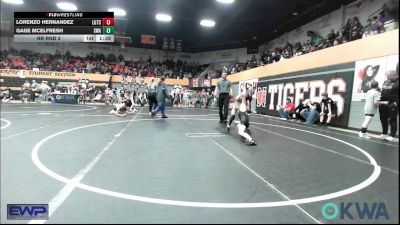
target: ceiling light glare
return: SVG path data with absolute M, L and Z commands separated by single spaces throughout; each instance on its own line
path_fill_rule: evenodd
M 216 0 L 217 2 L 225 4 L 231 4 L 236 0 Z
M 159 21 L 165 22 L 169 22 L 173 19 L 172 18 L 170 15 L 166 14 L 163 14 L 161 13 L 156 15 L 156 19 Z
M 126 11 L 124 9 L 116 8 L 110 8 L 109 7 L 108 12 L 114 12 L 114 16 L 124 16 L 126 15 Z
M 11 4 L 20 5 L 24 3 L 23 0 L 2 0 L 3 2 Z
M 72 3 L 66 2 L 60 2 L 56 4 L 59 9 L 67 11 L 76 11 L 78 9 L 76 5 Z
M 216 23 L 214 22 L 216 21 L 205 19 L 203 20 L 201 20 L 200 25 L 204 26 L 205 27 L 214 27 Z

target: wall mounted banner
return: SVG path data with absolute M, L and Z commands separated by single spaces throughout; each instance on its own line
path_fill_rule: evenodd
M 385 75 L 387 71 L 392 70 L 396 70 L 396 66 L 398 65 L 399 60 L 397 55 L 393 55 L 389 56 L 369 59 L 356 62 L 355 67 L 354 79 L 353 94 L 352 101 L 360 101 L 365 100 L 366 94 L 370 89 L 369 84 L 374 80 L 378 82 L 380 88 L 381 88 L 386 79 Z
M 211 87 L 211 80 L 209 79 L 204 79 L 203 82 L 203 86 L 206 87 Z
M 274 116 L 278 116 L 278 106 L 285 104 L 287 98 L 293 99 L 292 100 L 297 107 L 304 99 L 311 99 L 312 101 L 321 102 L 321 94 L 325 92 L 337 103 L 338 109 L 338 117 L 332 121 L 332 124 L 343 126 L 347 126 L 349 114 L 352 89 L 353 85 L 354 63 L 350 64 L 345 64 L 331 67 L 315 69 L 306 71 L 302 71 L 298 73 L 292 73 L 278 76 L 263 78 L 259 80 L 257 90 L 257 112 Z
M 237 88 L 239 88 L 238 92 L 239 94 L 243 93 L 240 91 L 243 90 L 246 86 L 246 84 L 251 84 L 253 87 L 254 93 L 253 98 L 257 97 L 256 96 L 257 90 L 258 78 L 256 79 L 254 79 L 242 81 L 239 82 L 239 87 Z
M 97 74 L 79 73 L 65 72 L 43 71 L 20 70 L 12 69 L 0 69 L 0 78 L 6 81 L 1 86 L 9 84 L 5 84 L 11 79 L 20 78 L 21 82 L 25 79 L 47 80 L 51 80 L 55 82 L 66 81 L 77 81 L 80 79 L 85 79 L 90 80 L 91 83 L 108 83 L 111 77 L 112 83 L 116 83 L 120 84 L 123 78 L 119 75 L 114 75 L 112 76 L 104 74 Z M 183 86 L 189 86 L 189 80 L 166 79 L 165 82 L 168 86 L 169 85 L 179 84 Z M 140 83 L 144 78 L 144 83 L 148 83 L 151 77 L 147 77 L 143 78 L 139 77 L 135 77 L 135 83 Z M 155 78 L 155 82 L 158 83 L 161 78 Z M 128 77 L 128 82 L 132 82 L 132 78 Z

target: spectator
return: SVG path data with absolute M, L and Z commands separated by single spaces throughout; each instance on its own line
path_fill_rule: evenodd
M 40 85 L 38 83 L 37 84 L 35 80 L 32 80 L 32 83 L 30 89 L 31 87 L 31 99 L 29 99 L 33 102 L 35 102 L 37 96 L 39 96 L 40 92 Z
M 375 15 L 372 19 L 372 27 L 371 25 L 372 34 L 375 35 L 381 33 L 385 32 L 384 31 L 384 27 L 383 24 L 380 19 L 376 16 Z
M 341 44 L 340 41 L 340 39 L 335 39 L 333 43 L 333 46 L 336 46 Z
M 372 20 L 369 18 L 367 21 L 367 25 L 364 27 L 363 32 L 362 38 L 368 38 L 366 37 L 372 36 Z
M 336 35 L 333 28 L 332 30 L 331 28 L 331 32 L 328 34 L 326 39 L 327 39 L 331 47 L 332 46 L 334 45 L 335 38 L 336 40 Z
M 293 118 L 297 119 L 295 120 L 299 122 L 303 122 L 307 121 L 300 115 L 300 111 L 301 113 L 305 107 L 305 105 L 304 105 L 302 100 L 300 100 L 300 102 L 298 106 L 294 109 Z
M 342 39 L 343 41 L 343 39 L 350 40 L 351 34 L 352 20 L 350 19 L 348 19 L 345 26 L 344 27 L 341 33 Z
M 382 128 L 382 134 L 380 138 L 389 141 L 393 141 L 396 135 L 397 131 L 397 119 L 399 111 L 399 85 L 398 72 L 394 71 L 386 71 L 386 77 L 388 79 L 384 82 L 381 93 L 381 101 L 384 101 L 388 104 L 383 104 L 379 106 L 379 111 Z M 390 136 L 387 136 L 388 132 L 389 124 L 391 129 Z
M 42 83 L 40 87 L 42 94 L 42 101 L 47 102 L 48 100 L 48 99 L 50 88 L 47 83 L 47 81 L 42 81 Z
M 313 124 L 316 120 L 317 121 L 320 116 L 321 111 L 321 107 L 319 103 L 317 102 L 313 102 L 309 99 L 306 99 L 304 102 L 304 108 L 300 113 L 300 114 L 306 121 L 306 123 L 305 124 L 309 126 Z
M 280 60 L 280 56 L 278 55 L 277 54 L 275 50 L 273 53 L 272 51 L 271 57 L 271 61 L 272 63 L 277 62 L 281 61 Z
M 360 22 L 359 21 L 358 17 L 353 17 L 351 25 L 351 31 L 350 40 L 353 41 L 361 38 L 362 36 L 362 26 Z
M 207 100 L 205 108 L 208 108 L 212 99 L 214 98 L 214 95 L 211 89 L 209 87 L 206 95 Z
M 282 120 L 289 120 L 292 116 L 294 112 L 295 108 L 294 104 L 292 103 L 290 98 L 287 98 L 286 103 L 284 106 L 279 106 L 279 108 L 278 112 Z
M 327 93 L 323 93 L 322 95 L 321 108 L 322 109 L 320 115 L 320 125 L 329 125 L 332 119 L 336 114 L 337 109 L 336 104 L 328 95 Z M 325 117 L 327 117 L 326 122 L 325 124 Z
M 311 51 L 316 51 L 320 46 L 322 42 L 322 37 L 317 33 L 312 31 L 308 31 L 307 34 L 311 39 L 310 41 Z

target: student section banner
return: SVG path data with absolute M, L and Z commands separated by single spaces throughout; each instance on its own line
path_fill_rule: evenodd
M 329 97 L 335 101 L 338 107 L 338 117 L 332 121 L 332 124 L 345 127 L 348 123 L 352 90 L 353 85 L 354 63 L 341 65 L 304 71 L 259 79 L 257 90 L 257 112 L 274 116 L 278 116 L 278 106 L 285 104 L 287 98 L 291 99 L 293 103 L 297 106 L 305 99 L 311 99 L 312 101 L 321 102 L 321 94 L 327 92 Z
M 356 62 L 355 66 L 354 77 L 353 94 L 352 101 L 362 101 L 366 99 L 366 94 L 370 88 L 370 83 L 373 81 L 377 81 L 380 88 L 381 88 L 386 80 L 386 72 L 390 70 L 396 70 L 399 60 L 399 55 L 393 55 L 389 56 L 382 57 L 369 59 Z

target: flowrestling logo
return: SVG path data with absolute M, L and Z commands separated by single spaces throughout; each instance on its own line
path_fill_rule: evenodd
M 342 202 L 338 205 L 332 202 L 327 202 L 329 203 L 324 204 L 322 208 L 322 217 L 328 220 L 332 220 L 337 218 L 355 220 L 353 219 L 370 220 L 388 220 L 390 217 L 385 203 L 381 202 L 365 203 L 367 202 Z

